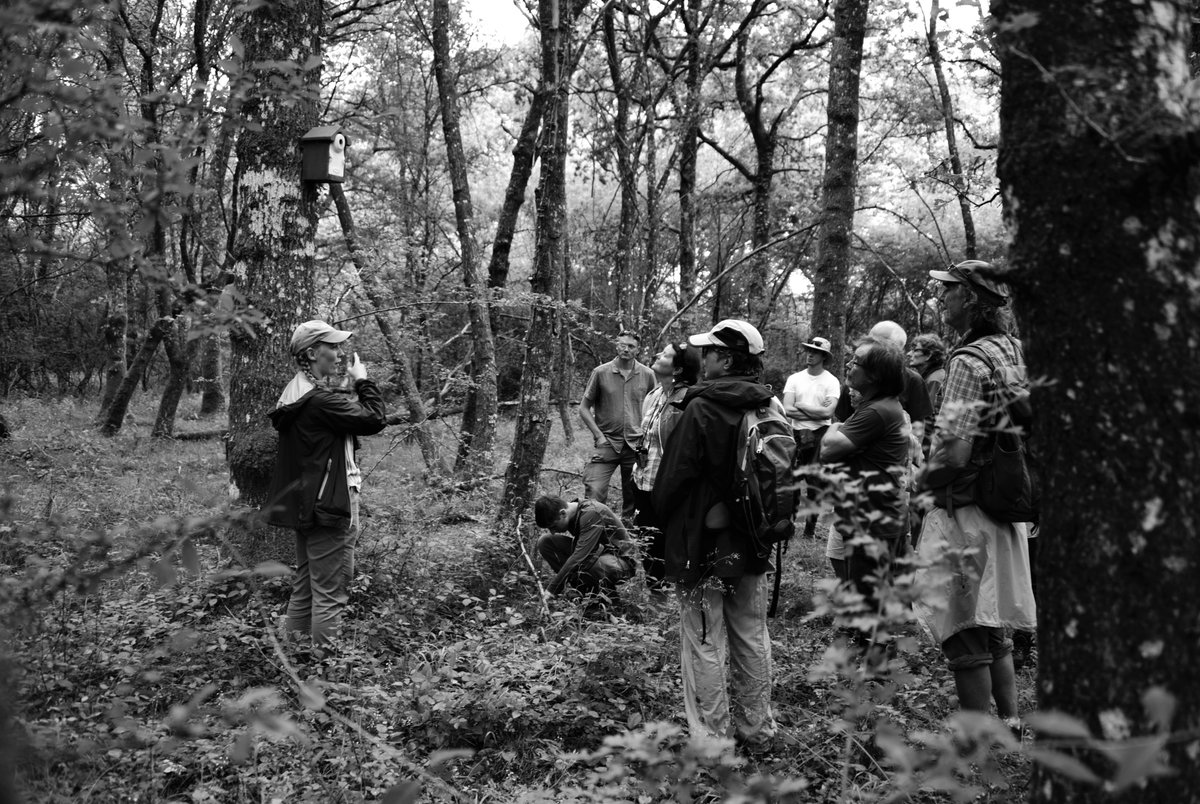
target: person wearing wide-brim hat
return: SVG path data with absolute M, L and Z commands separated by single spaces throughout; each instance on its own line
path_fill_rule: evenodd
M 805 369 L 789 376 L 784 385 L 783 405 L 791 423 L 797 446 L 795 465 L 798 469 L 815 463 L 820 447 L 821 440 L 832 421 L 833 414 L 840 396 L 840 381 L 826 369 L 832 358 L 832 344 L 827 338 L 815 337 L 803 344 Z M 810 537 L 814 536 L 817 514 L 810 514 L 806 520 L 804 535 Z M 806 480 L 808 499 L 815 499 L 816 489 Z
M 931 278 L 943 283 L 942 316 L 944 323 L 960 335 L 966 347 L 952 352 L 947 362 L 947 376 L 928 463 L 917 476 L 918 487 L 931 491 L 936 507 L 925 516 L 918 545 L 917 587 L 929 590 L 928 595 L 914 602 L 914 610 L 939 644 L 952 672 L 961 709 L 987 712 L 993 700 L 999 717 L 1017 726 L 1018 706 L 1009 629 L 1036 630 L 1036 608 L 1028 550 L 1029 523 L 1002 521 L 980 508 L 973 493 L 974 479 L 999 433 L 987 433 L 988 386 L 999 371 L 1014 376 L 1025 373 L 1022 343 L 1012 335 L 1007 312 L 1009 297 L 992 265 L 972 259 L 943 270 L 929 271 Z M 972 555 L 970 562 L 952 560 L 953 555 Z
M 314 646 L 324 646 L 339 629 L 354 572 L 354 554 L 358 531 L 358 501 L 363 479 L 355 460 L 357 437 L 381 432 L 386 423 L 386 412 L 381 393 L 355 354 L 346 369 L 346 381 L 352 383 L 355 399 L 341 386 L 332 384 L 338 370 L 340 346 L 354 333 L 336 329 L 324 321 L 314 320 L 300 324 L 293 332 L 289 347 L 298 369 L 269 415 L 279 437 L 274 473 L 265 510 L 268 524 L 293 530 L 296 535 L 297 567 L 284 625 L 289 635 L 310 634 Z

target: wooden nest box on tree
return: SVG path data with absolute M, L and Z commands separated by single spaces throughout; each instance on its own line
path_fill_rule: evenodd
M 341 127 L 334 125 L 313 127 L 300 138 L 302 154 L 302 180 L 308 182 L 343 182 L 345 174 L 345 154 L 350 142 Z

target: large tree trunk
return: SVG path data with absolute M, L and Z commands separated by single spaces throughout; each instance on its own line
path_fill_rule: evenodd
M 554 359 L 559 349 L 560 314 L 557 308 L 566 261 L 566 168 L 569 85 L 567 77 L 574 20 L 570 0 L 539 0 L 543 84 L 549 91 L 539 147 L 541 172 L 537 196 L 537 238 L 531 287 L 535 296 L 527 337 L 520 391 L 520 406 L 512 450 L 495 527 L 500 538 L 512 533 L 520 516 L 530 507 L 536 494 L 551 423 L 549 406 Z
M 129 298 L 128 285 L 132 262 L 127 256 L 133 250 L 128 241 L 129 165 L 123 149 L 110 145 L 106 153 L 106 160 L 109 170 L 108 183 L 109 203 L 102 216 L 101 226 L 106 230 L 106 252 L 112 255 L 105 266 L 107 318 L 104 329 L 105 363 L 101 401 L 97 414 L 96 423 L 101 424 L 107 420 L 107 414 L 126 375 L 128 366 L 127 331 L 129 320 Z M 115 53 L 125 45 L 114 23 L 109 30 L 109 48 Z
M 316 187 L 300 180 L 298 138 L 318 122 L 317 101 L 320 67 L 303 68 L 321 55 L 322 7 L 318 0 L 298 0 L 286 6 L 271 4 L 257 6 L 247 16 L 240 32 L 246 67 L 255 80 L 240 112 L 247 125 L 237 137 L 238 240 L 235 267 L 238 292 L 266 319 L 253 325 L 253 336 L 240 332 L 233 333 L 229 396 L 229 435 L 226 452 L 231 478 L 243 502 L 256 507 L 264 503 L 273 467 L 276 438 L 267 416 L 296 367 L 287 347 L 293 327 L 311 317 L 313 300 L 313 244 L 318 216 Z M 306 91 L 285 99 L 278 97 L 271 84 L 299 80 Z M 298 72 L 288 64 L 301 65 Z
M 102 331 L 105 348 L 104 353 L 103 388 L 96 423 L 103 422 L 108 411 L 127 372 L 126 327 L 124 280 L 122 275 L 119 288 L 113 288 L 113 282 L 109 282 L 108 302 L 110 309 Z M 108 266 L 108 273 L 120 273 L 119 266 Z M 112 309 L 118 307 L 119 312 Z
M 1102 776 L 1111 780 L 1123 766 L 1136 783 L 1162 756 L 1176 771 L 1126 788 L 1113 801 L 1150 803 L 1200 801 L 1200 764 L 1196 758 L 1200 720 L 1200 687 L 1194 676 L 1200 661 L 1200 538 L 1200 444 L 1197 440 L 1200 374 L 1196 369 L 1200 327 L 1200 209 L 1200 140 L 1188 95 L 1189 2 L 1057 4 L 1027 0 L 995 0 L 1002 84 L 999 174 L 1012 241 L 1011 273 L 1031 373 L 1054 381 L 1037 390 L 1035 440 L 1046 471 L 1040 542 L 1038 705 L 1081 718 L 1097 736 L 1142 738 L 1142 747 L 1107 759 L 1088 751 L 1081 755 Z M 1037 768 L 1031 788 L 1034 802 L 1091 802 L 1110 799 L 1108 791 Z M 1172 717 L 1161 696 L 1143 697 L 1158 687 L 1176 698 Z
M 964 237 L 964 259 L 975 259 L 977 254 L 975 230 L 970 200 L 967 194 L 967 179 L 964 173 L 955 130 L 956 124 L 953 101 L 946 78 L 941 55 L 937 25 L 940 12 L 939 0 L 932 0 L 929 27 L 927 34 L 927 47 L 933 68 L 938 89 L 940 109 L 942 113 L 951 172 L 951 182 L 956 194 L 963 223 Z
M 460 129 L 456 75 L 451 62 L 449 35 L 450 13 L 448 0 L 433 0 L 433 30 L 434 68 L 438 91 L 449 172 L 451 181 L 464 282 L 468 298 L 467 306 L 472 336 L 472 417 L 468 423 L 465 419 L 456 470 L 470 476 L 491 471 L 497 415 L 497 374 L 495 349 L 486 289 L 479 270 L 480 257 L 474 230 L 473 209 L 466 160 Z
M 814 300 L 811 333 L 831 339 L 835 366 L 840 367 L 845 335 L 846 284 L 849 271 L 850 243 L 855 208 L 859 107 L 859 90 L 863 40 L 869 0 L 837 0 L 834 10 L 834 26 L 829 78 L 825 170 L 822 187 L 822 215 L 818 230 L 818 252 L 814 275 Z
M 614 6 L 605 5 L 602 22 L 604 47 L 616 106 L 612 126 L 612 133 L 619 187 L 619 216 L 613 255 L 612 282 L 614 293 L 614 307 L 620 328 L 633 327 L 631 306 L 635 295 L 632 291 L 631 275 L 638 210 L 638 193 L 636 165 L 633 146 L 630 141 L 630 110 L 632 102 L 630 83 L 623 76 L 616 32 Z
M 776 138 L 773 130 L 758 147 L 755 176 L 753 182 L 753 206 L 752 247 L 759 250 L 770 241 L 771 206 Z M 769 250 L 765 249 L 753 258 L 747 271 L 746 316 L 749 320 L 760 320 L 765 323 L 769 318 L 769 281 L 771 260 Z
M 140 380 L 146 372 L 149 365 L 159 344 L 169 331 L 173 323 L 172 318 L 164 317 L 156 321 L 146 334 L 140 347 L 110 405 L 105 412 L 105 418 L 101 425 L 100 430 L 103 435 L 114 435 L 119 432 L 123 424 L 130 402 Z
M 222 384 L 222 361 L 221 356 L 222 336 L 216 332 L 203 336 L 199 349 L 199 376 L 196 381 L 201 393 L 200 416 L 205 417 L 217 414 L 225 408 L 225 396 Z

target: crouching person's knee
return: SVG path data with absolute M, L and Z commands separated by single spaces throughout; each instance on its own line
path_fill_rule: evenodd
M 598 587 L 612 589 L 632 576 L 633 570 L 623 558 L 610 554 L 602 554 L 596 558 L 587 573 Z

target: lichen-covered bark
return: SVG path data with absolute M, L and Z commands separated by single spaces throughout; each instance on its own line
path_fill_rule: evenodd
M 829 75 L 825 169 L 822 187 L 822 215 L 817 234 L 818 252 L 814 275 L 813 334 L 829 338 L 833 345 L 833 355 L 840 355 L 845 337 L 846 284 L 849 272 L 850 242 L 855 206 L 859 108 L 859 89 L 863 39 L 869 0 L 837 0 L 833 13 L 834 26 Z
M 1196 117 L 1183 106 L 1190 3 L 1182 2 L 1054 4 L 1024 0 L 998 0 L 992 6 L 998 25 L 1002 78 L 1000 177 L 1012 239 L 1011 268 L 1031 372 L 1053 381 L 1037 391 L 1036 443 L 1045 465 L 1046 497 L 1037 559 L 1039 614 L 1038 705 L 1084 718 L 1098 735 L 1119 736 L 1112 728 L 1121 723 L 1135 736 L 1156 733 L 1140 699 L 1149 687 L 1163 687 L 1178 700 L 1171 731 L 1192 736 L 1167 743 L 1166 753 L 1176 773 L 1123 792 L 1122 803 L 1200 800 L 1200 687 L 1194 679 L 1200 660 L 1200 541 L 1197 537 L 1200 514 L 1200 371 L 1200 214 L 1195 199 L 1200 196 Z M 1032 788 L 1034 801 L 1098 801 L 1101 791 L 1037 770 Z M 1111 778 L 1112 763 L 1084 755 L 1100 773 Z
M 261 505 L 270 479 L 274 439 L 267 415 L 295 367 L 287 348 L 293 327 L 312 316 L 314 238 L 317 220 L 316 188 L 301 185 L 298 138 L 318 122 L 316 101 L 320 67 L 309 60 L 320 55 L 322 23 L 321 4 L 316 0 L 298 0 L 287 5 L 266 3 L 247 14 L 239 35 L 245 48 L 244 65 L 252 82 L 240 111 L 245 124 L 237 139 L 237 171 L 238 231 L 235 249 L 237 290 L 254 309 L 267 317 L 249 333 L 234 331 L 231 335 L 228 460 L 232 483 L 246 504 Z
M 203 417 L 214 415 L 223 410 L 226 402 L 222 381 L 221 336 L 215 332 L 204 336 L 199 346 L 199 374 L 196 378 L 196 384 L 201 392 L 201 403 L 199 415 Z
M 511 534 L 518 518 L 532 506 L 550 429 L 550 396 L 553 360 L 559 349 L 560 312 L 558 303 L 567 255 L 566 204 L 566 167 L 569 84 L 567 78 L 574 19 L 570 0 L 539 0 L 543 83 L 550 89 L 539 145 L 541 172 L 536 197 L 536 243 L 531 289 L 536 296 L 527 337 L 520 391 L 520 405 L 513 446 L 495 527 L 500 538 Z

